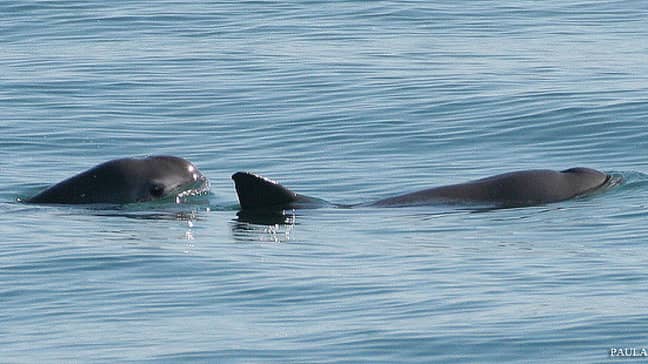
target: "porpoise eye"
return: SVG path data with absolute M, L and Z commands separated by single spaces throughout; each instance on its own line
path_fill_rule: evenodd
M 155 198 L 160 198 L 163 196 L 164 192 L 164 188 L 162 185 L 156 184 L 152 186 L 150 190 L 150 195 Z

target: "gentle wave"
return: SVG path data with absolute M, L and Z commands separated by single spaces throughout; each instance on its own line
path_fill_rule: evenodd
M 609 359 L 610 346 L 644 346 L 646 205 L 648 165 L 644 157 L 648 112 L 645 52 L 646 10 L 638 0 L 611 1 L 517 2 L 262 2 L 44 2 L 3 4 L 2 57 L 0 61 L 0 211 L 1 215 L 0 284 L 3 359 L 13 362 L 60 361 L 132 362 L 222 361 L 237 362 L 601 362 Z M 598 168 L 624 181 L 600 194 L 556 204 L 514 209 L 480 209 L 442 206 L 390 209 L 371 208 L 302 210 L 267 216 L 240 215 L 230 175 L 237 171 L 253 171 L 272 178 L 301 193 L 344 204 L 361 203 L 429 187 L 455 183 L 518 169 L 541 168 L 563 169 L 578 166 Z M 39 206 L 19 203 L 15 200 L 114 157 L 173 154 L 192 160 L 211 181 L 211 193 L 179 204 L 161 203 L 117 207 Z

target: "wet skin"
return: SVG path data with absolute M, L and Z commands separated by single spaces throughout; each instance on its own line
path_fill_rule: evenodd
M 562 201 L 590 193 L 607 184 L 610 178 L 608 174 L 592 169 L 579 167 L 561 171 L 547 170 L 530 170 L 511 172 L 462 183 L 431 188 L 403 194 L 369 203 L 361 206 L 392 207 L 430 205 L 449 203 L 467 203 L 488 204 L 504 207 L 528 206 Z M 314 208 L 328 205 L 349 207 L 353 206 L 332 204 L 323 200 L 296 193 L 269 179 L 246 172 L 238 172 L 232 176 L 242 210 L 262 210 L 288 208 Z
M 32 203 L 57 204 L 122 204 L 151 201 L 162 199 L 193 189 L 201 189 L 208 183 L 206 177 L 190 162 L 182 158 L 170 156 L 152 156 L 145 158 L 127 158 L 112 160 L 101 164 L 58 183 L 31 197 L 25 202 Z

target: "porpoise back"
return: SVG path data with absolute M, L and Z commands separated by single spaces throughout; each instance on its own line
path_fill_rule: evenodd
M 239 201 L 242 210 L 278 210 L 286 208 L 312 208 L 327 204 L 325 201 L 296 193 L 286 188 L 280 184 L 267 178 L 248 172 L 237 172 L 232 176 Z
M 562 201 L 593 192 L 606 184 L 610 178 L 607 174 L 593 169 L 578 167 L 561 171 L 547 170 L 529 170 L 506 173 L 463 183 L 432 188 L 410 193 L 403 194 L 362 205 L 380 207 L 398 207 L 452 203 L 482 203 L 505 207 L 510 206 L 527 206 Z M 232 176 L 242 210 L 252 210 L 294 208 L 314 208 L 327 205 L 352 207 L 348 205 L 336 205 L 317 198 L 301 195 L 288 189 L 280 184 L 261 176 L 245 172 L 238 172 Z
M 579 167 L 561 171 L 547 170 L 529 170 L 506 173 L 464 183 L 432 188 L 388 198 L 374 202 L 372 206 L 403 206 L 422 205 L 434 203 L 490 203 L 500 206 L 525 206 L 556 202 L 573 198 L 593 191 L 604 185 L 609 179 L 608 175 L 593 169 Z

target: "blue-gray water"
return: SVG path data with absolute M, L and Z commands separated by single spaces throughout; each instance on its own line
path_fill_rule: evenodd
M 340 1 L 261 2 L 85 1 L 1 2 L 0 10 L 0 362 L 412 362 L 482 363 L 608 362 L 610 347 L 648 347 L 648 175 L 648 8 L 644 1 Z M 624 177 L 625 183 L 600 195 L 545 206 L 477 212 L 456 207 L 324 209 L 290 212 L 282 221 L 249 221 L 237 218 L 237 201 L 229 175 L 241 169 L 265 174 L 301 192 L 341 203 L 367 202 L 408 191 L 525 168 L 563 168 L 586 165 Z M 28 205 L 15 200 L 112 157 L 170 154 L 189 158 L 212 180 L 211 195 L 183 205 L 155 204 L 106 209 Z

